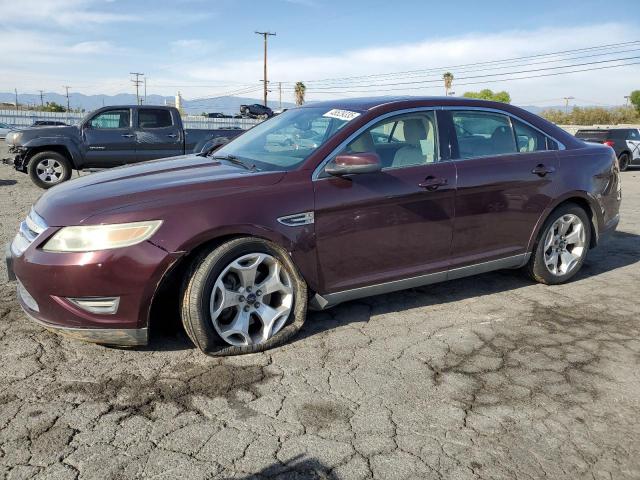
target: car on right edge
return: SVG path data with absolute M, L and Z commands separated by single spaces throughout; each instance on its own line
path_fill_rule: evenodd
M 631 166 L 640 166 L 640 129 L 636 128 L 610 128 L 606 129 L 579 129 L 574 136 L 587 142 L 604 144 L 614 149 L 619 162 L 620 170 L 625 171 Z

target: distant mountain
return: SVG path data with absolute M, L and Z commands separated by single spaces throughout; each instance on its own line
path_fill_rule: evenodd
M 213 99 L 191 101 L 183 99 L 183 107 L 187 113 L 192 114 L 219 112 L 227 114 L 237 114 L 241 104 L 263 103 L 260 99 L 241 97 L 227 96 Z M 70 93 L 70 105 L 72 109 L 80 108 L 89 111 L 106 106 L 113 105 L 136 104 L 136 96 L 132 94 L 102 95 L 86 95 L 78 93 Z M 151 105 L 172 105 L 176 98 L 172 96 L 148 95 L 146 104 Z M 18 103 L 28 105 L 39 105 L 41 101 L 39 94 L 18 94 Z M 62 105 L 66 105 L 67 100 L 65 95 L 48 92 L 44 94 L 44 101 L 54 102 Z M 15 93 L 0 93 L 0 103 L 15 103 Z M 268 101 L 269 106 L 274 109 L 279 108 L 279 101 Z M 283 102 L 283 108 L 291 108 L 295 104 L 288 102 Z

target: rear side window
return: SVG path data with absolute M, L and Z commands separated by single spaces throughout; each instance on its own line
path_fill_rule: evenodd
M 173 122 L 172 121 L 171 113 L 169 110 L 161 109 L 140 109 L 138 113 L 138 126 L 141 128 L 160 128 L 171 127 Z
M 458 141 L 460 159 L 516 153 L 518 151 L 513 130 L 509 118 L 505 115 L 495 113 L 478 111 L 452 111 L 452 117 Z
M 630 130 L 629 135 L 629 139 L 634 140 L 640 140 L 640 132 L 637 130 Z
M 603 141 L 608 137 L 610 132 L 607 130 L 579 130 L 575 136 L 580 139 L 584 140 L 597 141 Z
M 535 129 L 517 120 L 512 120 L 516 136 L 517 145 L 519 153 L 526 153 L 540 151 L 544 151 L 548 149 L 546 136 Z
M 92 128 L 99 129 L 109 129 L 130 128 L 130 112 L 127 108 L 122 110 L 109 110 L 100 113 L 91 119 L 90 124 Z

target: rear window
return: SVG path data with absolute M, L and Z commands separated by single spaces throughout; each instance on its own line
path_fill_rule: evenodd
M 140 109 L 138 113 L 138 123 L 140 128 L 158 128 L 171 127 L 172 125 L 171 111 L 162 109 Z
M 575 135 L 577 138 L 584 139 L 603 141 L 610 136 L 610 132 L 607 130 L 579 130 Z

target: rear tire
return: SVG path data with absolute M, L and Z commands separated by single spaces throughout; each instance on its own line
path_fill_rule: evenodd
M 624 153 L 620 155 L 619 160 L 619 165 L 620 171 L 626 171 L 628 168 L 630 164 L 630 157 L 628 153 Z
M 537 282 L 551 285 L 565 283 L 578 273 L 584 262 L 588 251 L 591 237 L 591 225 L 584 208 L 572 203 L 562 205 L 552 212 L 542 228 L 533 250 L 532 255 L 526 268 L 530 277 Z
M 258 352 L 282 345 L 300 330 L 306 318 L 307 304 L 307 286 L 286 250 L 268 241 L 254 238 L 239 238 L 223 244 L 195 259 L 186 274 L 181 296 L 182 320 L 186 333 L 196 346 L 205 353 L 215 356 L 237 355 Z
M 66 181 L 71 177 L 72 171 L 72 166 L 68 159 L 60 153 L 51 151 L 46 151 L 35 154 L 29 161 L 27 168 L 28 173 L 34 184 L 43 189 L 48 189 Z

